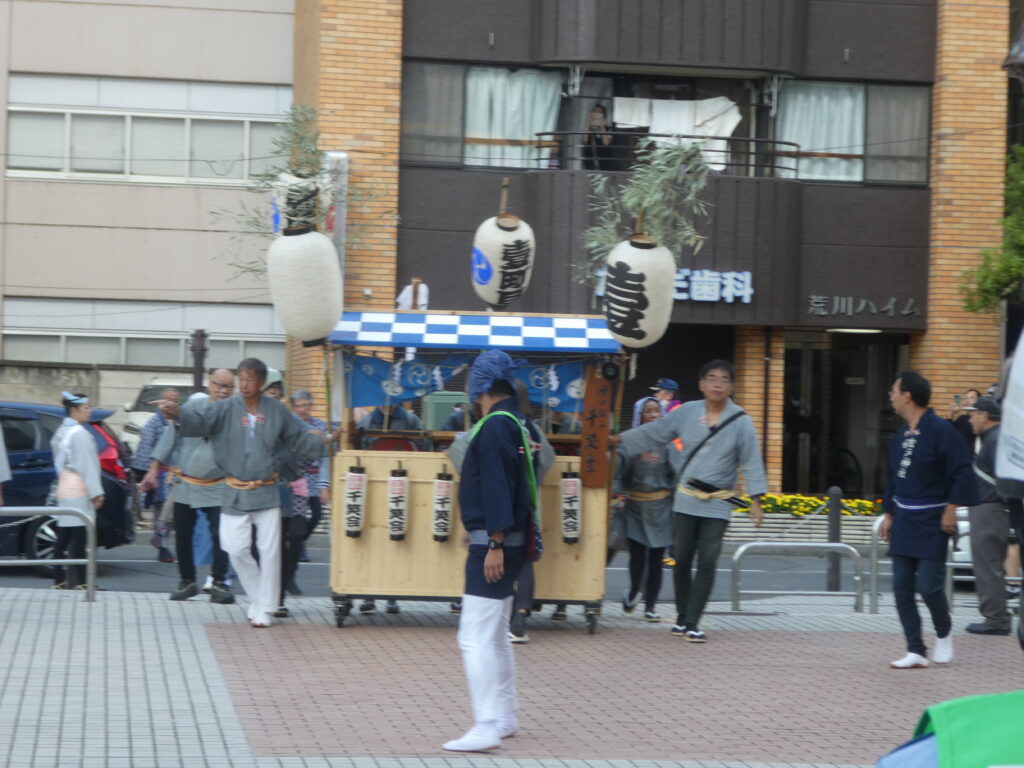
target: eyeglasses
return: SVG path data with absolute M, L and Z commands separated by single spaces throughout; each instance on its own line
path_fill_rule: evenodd
M 732 382 L 732 378 L 725 376 L 720 376 L 708 375 L 704 377 L 704 380 L 713 383 L 718 383 L 731 384 Z

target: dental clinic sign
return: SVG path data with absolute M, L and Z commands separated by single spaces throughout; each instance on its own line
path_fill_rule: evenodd
M 750 304 L 754 294 L 752 273 L 748 271 L 719 271 L 707 269 L 692 269 L 680 268 L 676 274 L 674 299 L 680 301 L 741 303 Z

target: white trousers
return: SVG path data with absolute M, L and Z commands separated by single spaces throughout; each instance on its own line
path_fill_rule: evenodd
M 253 607 L 253 612 L 259 614 L 271 614 L 279 607 L 280 577 L 281 522 L 279 506 L 238 515 L 221 513 L 219 527 L 220 546 L 228 555 L 241 584 Z M 256 545 L 260 560 L 256 561 L 251 552 L 253 526 L 256 531 Z
M 458 634 L 458 641 L 463 657 L 475 722 L 480 723 L 493 722 L 502 716 L 515 714 L 517 710 L 517 697 L 514 652 L 508 636 L 513 597 L 500 600 L 463 594 Z

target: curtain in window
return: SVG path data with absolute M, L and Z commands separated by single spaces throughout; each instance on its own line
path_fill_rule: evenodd
M 867 160 L 865 178 L 869 181 L 925 183 L 927 179 L 930 94 L 928 87 L 870 85 L 868 89 Z
M 407 62 L 404 68 L 402 87 L 401 156 L 404 161 L 418 163 L 462 164 L 463 100 L 465 84 L 465 69 L 463 65 L 442 64 L 423 62 Z
M 514 71 L 485 67 L 470 67 L 467 71 L 464 161 L 466 165 L 510 167 L 546 167 L 550 150 L 531 147 L 537 133 L 554 131 L 556 125 L 563 77 L 563 73 L 523 69 Z
M 184 177 L 186 168 L 185 155 L 185 144 L 186 128 L 184 119 L 133 117 L 131 139 L 131 174 L 140 175 Z
M 191 124 L 190 176 L 201 178 L 216 178 L 239 179 L 244 177 L 244 124 L 240 122 L 215 120 L 193 120 Z
M 85 115 L 73 115 L 71 123 L 71 156 L 70 169 L 74 171 L 121 174 L 125 172 L 125 118 L 117 116 Z
M 798 178 L 843 181 L 861 181 L 863 177 L 863 164 L 865 116 L 865 87 L 861 84 L 832 83 L 805 81 L 786 81 L 781 88 L 776 134 L 779 140 L 798 143 L 801 153 L 814 153 L 825 156 L 800 156 L 798 167 Z
M 65 118 L 64 114 L 17 112 L 11 112 L 9 116 L 8 131 L 8 150 L 7 167 L 13 169 L 52 170 L 63 170 L 65 151 Z

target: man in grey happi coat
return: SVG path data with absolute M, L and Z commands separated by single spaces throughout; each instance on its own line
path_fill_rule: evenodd
M 632 454 L 659 449 L 670 443 L 682 444 L 677 464 L 682 467 L 673 501 L 675 558 L 674 579 L 678 619 L 671 633 L 692 642 L 706 642 L 706 635 L 698 626 L 711 593 L 722 542 L 731 514 L 732 506 L 726 499 L 734 495 L 739 469 L 743 474 L 746 491 L 752 499 L 750 515 L 755 525 L 761 525 L 763 514 L 759 499 L 767 490 L 764 468 L 752 419 L 732 400 L 734 369 L 731 363 L 716 359 L 701 368 L 698 385 L 705 399 L 683 403 L 661 419 L 611 437 Z M 691 480 L 714 487 L 715 491 L 697 490 L 689 485 Z M 692 577 L 691 570 L 695 555 L 697 560 L 696 578 Z
M 226 551 L 251 604 L 247 614 L 253 627 L 268 627 L 278 606 L 280 583 L 281 526 L 277 482 L 282 469 L 295 469 L 320 458 L 323 446 L 330 438 L 323 433 L 307 430 L 280 401 L 260 394 L 268 371 L 264 363 L 254 358 L 247 358 L 238 365 L 238 394 L 225 400 L 190 403 L 180 410 L 180 434 L 185 437 L 209 437 L 216 462 L 225 475 L 219 530 L 221 547 Z M 253 527 L 256 532 L 257 562 L 251 552 Z M 276 457 L 284 459 L 289 467 L 283 467 Z

